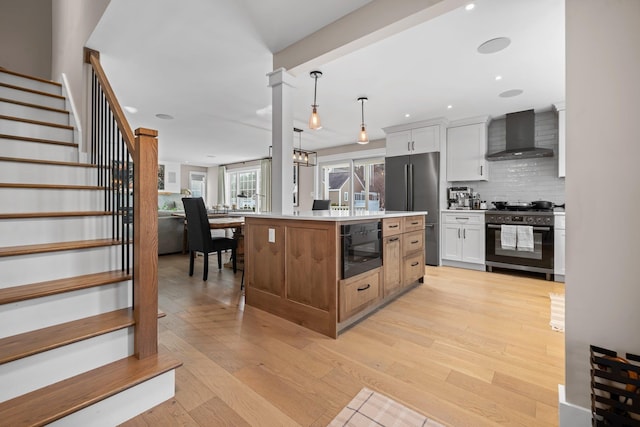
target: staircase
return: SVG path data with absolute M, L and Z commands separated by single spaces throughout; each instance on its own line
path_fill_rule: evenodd
M 136 356 L 133 272 L 123 267 L 122 260 L 135 252 L 128 249 L 130 244 L 113 238 L 114 217 L 104 195 L 104 188 L 98 184 L 99 166 L 79 163 L 79 148 L 74 142 L 74 132 L 60 84 L 0 69 L 0 426 L 38 426 L 47 424 L 65 426 L 114 426 L 174 396 L 174 371 L 181 363 L 162 353 L 140 358 Z

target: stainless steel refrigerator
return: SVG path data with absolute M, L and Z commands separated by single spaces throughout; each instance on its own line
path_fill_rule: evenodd
M 425 226 L 425 259 L 427 265 L 438 265 L 439 259 L 439 175 L 440 157 L 438 152 L 411 155 L 390 157 L 385 158 L 385 210 L 390 211 L 427 211 Z

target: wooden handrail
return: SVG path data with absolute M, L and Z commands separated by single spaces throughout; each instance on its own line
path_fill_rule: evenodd
M 99 52 L 85 47 L 85 62 L 91 64 L 109 105 L 121 133 L 122 134 L 128 149 L 132 156 L 133 156 L 135 152 L 134 135 L 128 122 L 122 110 L 115 94 L 100 63 L 99 56 Z

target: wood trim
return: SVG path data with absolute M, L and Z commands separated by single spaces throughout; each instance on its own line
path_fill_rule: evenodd
M 0 188 L 11 188 L 34 189 L 43 189 L 66 190 L 105 190 L 106 187 L 97 186 L 77 185 L 55 184 L 40 184 L 18 183 L 0 183 Z
M 11 116 L 0 115 L 0 119 L 14 121 L 31 124 L 35 125 L 53 127 L 73 131 L 75 127 L 68 125 L 64 125 L 55 123 L 39 121 L 23 118 Z
M 98 368 L 53 384 L 4 402 L 0 406 L 0 418 L 4 424 L 14 426 L 43 426 L 114 395 L 181 366 L 181 362 L 166 354 L 158 354 L 141 360 L 133 356 L 102 366 Z
M 24 158 L 4 157 L 0 156 L 0 161 L 12 162 L 27 163 L 40 164 L 45 165 L 66 166 L 77 167 L 94 168 L 98 168 L 98 166 L 93 164 L 74 162 L 58 161 L 44 160 Z
M 29 79 L 41 82 L 50 84 L 55 86 L 62 87 L 61 83 L 54 81 L 41 78 L 9 70 L 5 68 L 0 68 L 0 72 L 2 72 Z
M 78 144 L 69 142 L 59 141 L 39 138 L 25 137 L 21 136 L 4 134 L 0 134 L 0 139 L 10 139 L 23 141 L 27 142 L 42 143 L 58 145 L 66 146 L 76 148 L 78 147 Z
M 16 286 L 0 289 L 0 304 L 6 304 L 68 292 L 114 283 L 123 282 L 132 279 L 132 276 L 122 271 L 117 270 L 65 278 L 49 281 Z
M 122 243 L 121 241 L 110 239 L 96 239 L 94 240 L 89 240 L 62 242 L 7 247 L 0 247 L 0 257 L 27 255 L 31 254 L 64 251 L 80 249 L 85 249 L 118 245 Z M 157 257 L 157 251 L 155 253 Z
M 63 323 L 40 329 L 0 339 L 0 364 L 6 363 L 63 346 L 132 326 L 134 322 L 133 313 L 131 307 L 118 310 Z
M 133 274 L 135 279 L 133 289 L 134 313 L 135 318 L 134 353 L 140 359 L 152 356 L 158 352 L 158 330 L 157 323 L 158 301 L 158 227 L 157 204 L 157 185 L 158 151 L 157 131 L 138 127 L 135 132 L 135 148 L 132 152 L 134 165 L 134 221 L 135 227 L 133 252 L 134 256 Z
M 53 94 L 45 92 L 32 89 L 0 82 L 0 86 L 12 89 L 19 90 L 36 94 L 50 97 L 58 99 L 65 100 L 65 97 L 60 95 Z
M 65 114 L 69 117 L 69 111 L 55 108 L 47 106 L 29 103 L 21 101 L 10 99 L 4 98 L 0 98 L 0 102 L 10 103 L 27 107 L 40 109 L 58 113 Z
M 95 216 L 109 216 L 114 213 L 107 211 L 75 211 L 73 212 L 40 212 L 18 213 L 14 213 L 0 214 L 0 220 L 7 219 L 21 219 L 44 218 L 78 217 Z M 121 214 L 121 212 L 115 214 Z
M 133 156 L 135 149 L 134 135 L 122 109 L 101 65 L 99 57 L 99 52 L 85 48 L 85 61 L 91 64 L 114 117 L 127 146 L 129 153 Z M 156 198 L 157 196 L 157 181 L 156 182 Z M 155 179 L 157 180 L 157 173 Z

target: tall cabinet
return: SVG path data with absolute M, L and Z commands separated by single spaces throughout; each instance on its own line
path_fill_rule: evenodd
M 458 121 L 450 123 L 447 132 L 447 181 L 467 181 L 488 180 L 488 174 L 486 157 L 487 151 L 487 133 L 489 116 L 482 116 Z

